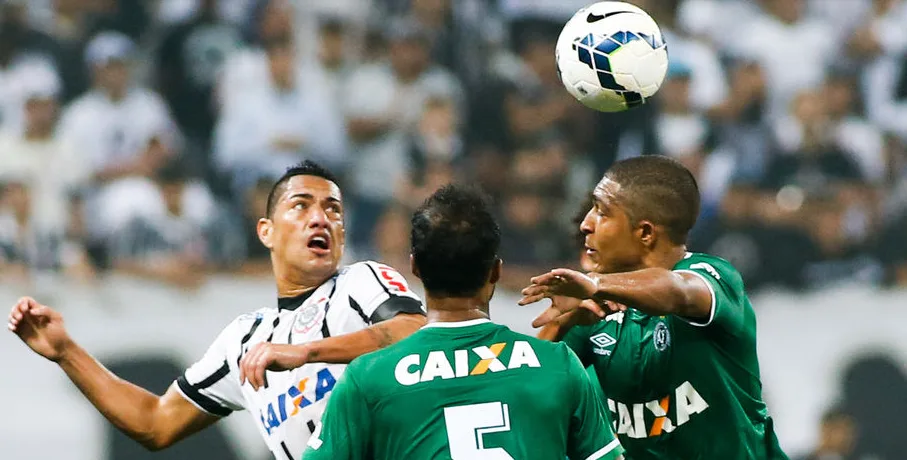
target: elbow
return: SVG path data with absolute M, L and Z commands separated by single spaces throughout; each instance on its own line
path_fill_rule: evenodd
M 167 437 L 156 435 L 152 433 L 148 433 L 148 434 L 134 438 L 142 447 L 151 452 L 157 452 L 167 448 L 174 444 L 174 439 L 168 439 Z
M 169 444 L 164 443 L 160 442 L 150 441 L 144 441 L 139 443 L 148 451 L 151 452 L 157 452 L 169 447 Z

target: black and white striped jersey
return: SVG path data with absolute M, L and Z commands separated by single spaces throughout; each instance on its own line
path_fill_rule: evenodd
M 299 297 L 278 299 L 278 308 L 265 308 L 238 317 L 223 330 L 200 360 L 193 365 L 177 380 L 178 388 L 185 397 L 203 411 L 220 416 L 244 409 L 251 412 L 266 443 L 278 460 L 299 460 L 309 438 L 320 421 L 328 396 L 345 368 L 345 364 L 310 363 L 291 371 L 266 373 L 267 386 L 256 391 L 247 383 L 240 386 L 238 364 L 243 355 L 254 345 L 262 342 L 298 344 L 357 331 L 401 313 L 424 313 L 422 302 L 409 288 L 404 278 L 394 268 L 368 260 L 347 266 L 319 287 Z

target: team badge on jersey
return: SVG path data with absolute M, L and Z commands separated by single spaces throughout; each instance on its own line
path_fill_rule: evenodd
M 666 350 L 670 345 L 671 339 L 669 330 L 665 322 L 658 322 L 655 328 L 653 335 L 653 340 L 656 350 L 662 352 Z
M 312 303 L 308 305 L 298 313 L 294 324 L 294 328 L 293 332 L 300 334 L 304 334 L 310 331 L 318 323 L 322 313 L 321 304 L 328 299 L 327 298 L 323 298 L 316 302 Z
M 606 333 L 600 333 L 590 337 L 590 341 L 594 344 L 593 350 L 592 348 L 593 353 L 605 356 L 611 355 L 612 351 L 605 348 L 615 345 L 616 341 L 613 337 Z

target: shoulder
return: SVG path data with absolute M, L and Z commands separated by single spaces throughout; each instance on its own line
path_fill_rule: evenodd
M 274 316 L 277 314 L 277 309 L 266 307 L 254 311 L 242 314 L 233 319 L 223 330 L 222 335 L 225 336 L 236 337 L 237 341 L 241 340 L 241 337 L 251 331 L 263 322 L 272 321 Z
M 166 104 L 161 96 L 149 88 L 139 87 L 132 90 L 130 97 L 133 103 L 142 107 L 166 110 Z
M 373 281 L 390 288 L 394 287 L 394 281 L 403 278 L 397 269 L 388 265 L 374 261 L 368 260 L 351 264 L 344 267 L 338 272 L 338 283 L 351 282 L 355 285 L 365 282 Z
M 89 91 L 74 100 L 63 110 L 62 115 L 63 119 L 72 119 L 81 116 L 89 116 L 88 111 L 98 110 L 101 104 L 101 99 L 95 91 Z
M 702 253 L 687 253 L 685 257 L 675 265 L 674 271 L 693 271 L 699 273 L 704 272 L 716 280 L 728 283 L 742 283 L 742 277 L 739 272 L 729 261 L 713 255 Z

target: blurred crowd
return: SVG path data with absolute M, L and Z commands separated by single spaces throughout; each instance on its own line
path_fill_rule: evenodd
M 269 256 L 254 234 L 272 181 L 289 165 L 309 157 L 335 170 L 342 179 L 346 203 L 348 260 L 374 258 L 401 268 L 408 266 L 408 221 L 411 210 L 436 187 L 453 179 L 480 183 L 494 198 L 504 231 L 505 287 L 522 288 L 529 276 L 557 265 L 577 265 L 577 221 L 594 183 L 614 160 L 642 154 L 667 154 L 685 163 L 698 176 L 703 196 L 702 213 L 689 247 L 723 256 L 739 266 L 750 288 L 812 289 L 850 281 L 875 285 L 907 285 L 907 0 L 628 0 L 647 10 L 661 25 L 671 59 L 667 80 L 657 96 L 642 107 L 621 114 L 602 114 L 583 108 L 562 89 L 552 52 L 561 26 L 586 0 L 0 0 L 0 282 L 19 282 L 46 271 L 89 280 L 113 269 L 188 287 L 197 286 L 211 273 L 261 274 L 268 272 Z

